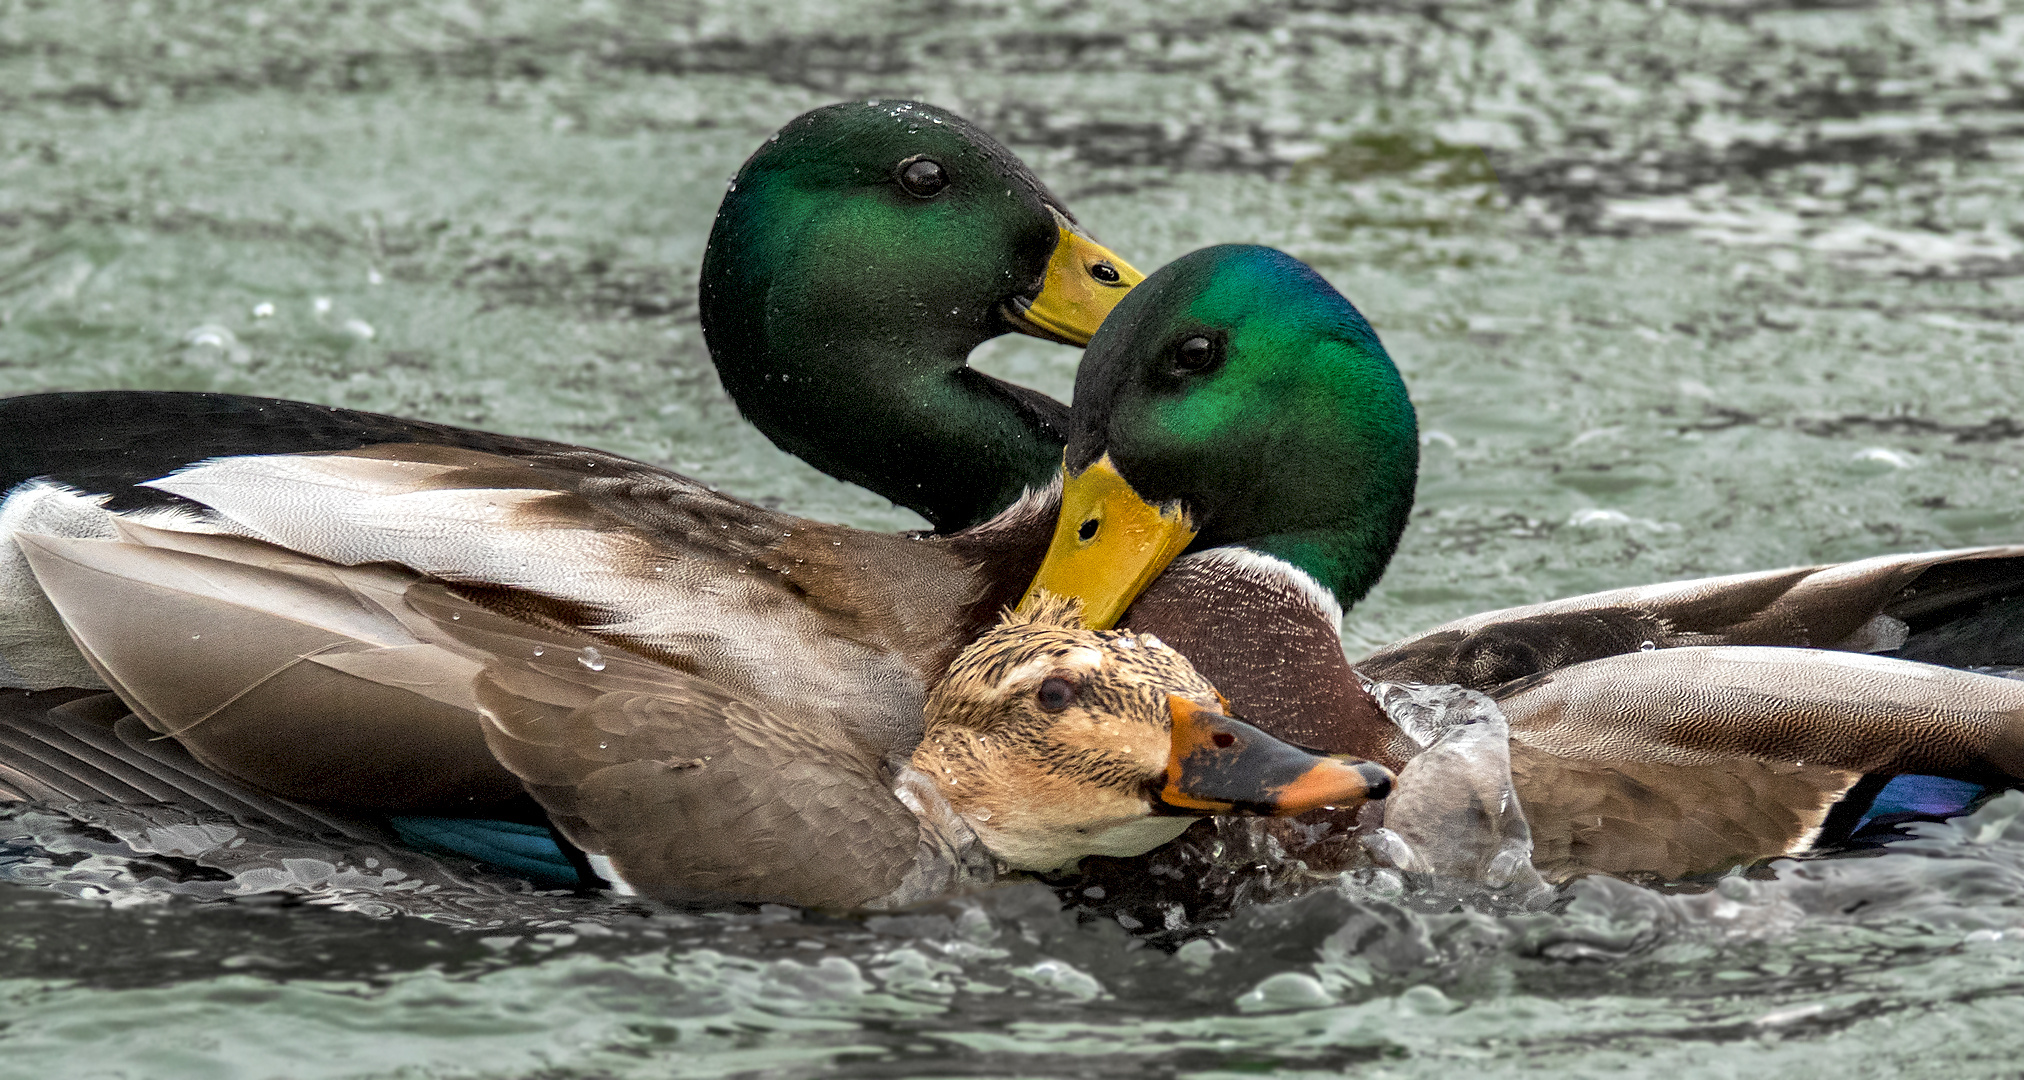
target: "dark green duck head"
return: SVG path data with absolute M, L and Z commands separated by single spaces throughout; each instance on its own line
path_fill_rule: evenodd
M 1368 593 L 1395 551 L 1411 509 L 1418 463 L 1417 421 L 1401 377 L 1371 327 L 1351 304 L 1309 267 L 1280 251 L 1254 246 L 1220 246 L 1197 251 L 1157 271 L 1123 300 L 1090 343 L 1076 381 L 1074 425 L 1066 455 L 1063 517 L 1036 586 L 1083 597 L 1097 626 L 1106 612 L 1113 618 L 1177 550 L 1239 545 L 1298 566 L 1347 607 Z
M 986 519 L 1016 499 L 1025 486 L 1045 486 L 1058 467 L 1068 411 L 1055 400 L 968 369 L 969 352 L 987 339 L 1015 330 L 1080 346 L 1141 275 L 1084 235 L 1064 206 L 1004 147 L 960 116 L 911 101 L 845 102 L 806 113 L 779 131 L 740 169 L 719 211 L 701 271 L 700 304 L 704 332 L 724 385 L 746 417 L 780 447 L 838 478 L 864 485 L 949 531 Z

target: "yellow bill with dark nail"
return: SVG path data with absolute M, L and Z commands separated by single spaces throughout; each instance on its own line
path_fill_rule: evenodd
M 1054 211 L 1060 233 L 1038 294 L 1031 299 L 1018 298 L 1001 308 L 1006 318 L 1015 328 L 1030 335 L 1083 347 L 1126 292 L 1143 280 L 1144 276 L 1106 248 L 1086 236 L 1059 211 Z
M 1022 610 L 1041 589 L 1082 599 L 1087 624 L 1094 629 L 1109 629 L 1161 571 L 1190 544 L 1197 532 L 1179 505 L 1154 506 L 1137 495 L 1117 470 L 1107 454 L 1076 475 L 1064 475 L 1061 507 L 1054 535 L 1042 565 L 1019 604 Z
M 1168 695 L 1172 723 L 1172 751 L 1159 803 L 1174 813 L 1292 816 L 1321 807 L 1349 808 L 1389 795 L 1394 778 L 1389 770 L 1375 763 L 1322 755 L 1287 744 L 1254 727 L 1176 695 Z

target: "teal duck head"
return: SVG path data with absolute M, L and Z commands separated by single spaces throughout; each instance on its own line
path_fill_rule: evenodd
M 1078 522 L 1070 520 L 1085 487 L 1120 478 L 1145 503 L 1178 506 L 1193 531 L 1191 550 L 1236 544 L 1283 560 L 1304 571 L 1347 607 L 1369 592 L 1395 551 L 1412 507 L 1418 462 L 1417 421 L 1399 373 L 1370 325 L 1352 304 L 1309 267 L 1281 251 L 1229 244 L 1194 252 L 1159 270 L 1127 295 L 1091 342 L 1076 381 L 1074 422 L 1066 453 L 1066 510 L 1056 547 Z M 1101 606 L 1085 581 L 1057 582 L 1044 567 L 1036 586 L 1074 593 Z M 1128 591 L 1136 578 L 1127 572 L 1117 588 Z M 1084 551 L 1085 561 L 1102 562 L 1108 557 Z

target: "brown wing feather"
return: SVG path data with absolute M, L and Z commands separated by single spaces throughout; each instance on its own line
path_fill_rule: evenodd
M 496 664 L 478 683 L 478 697 L 489 720 L 488 737 L 499 760 L 521 777 L 568 837 L 585 851 L 608 856 L 629 885 L 657 898 L 702 903 L 778 901 L 834 908 L 860 905 L 899 889 L 919 854 L 921 824 L 893 794 L 880 763 L 831 718 L 814 713 L 785 717 L 680 672 L 667 672 L 653 693 L 619 687 L 576 705 L 576 698 L 602 674 L 574 672 L 532 658 Z
M 1868 629 L 1878 615 L 1917 622 L 2015 591 L 2024 581 L 2024 546 L 2006 546 L 1879 557 L 1855 562 L 1680 581 L 1615 590 L 1468 616 L 1380 649 L 1356 665 L 1368 677 L 1393 681 L 1459 684 L 1486 691 L 1512 679 L 1639 649 L 1647 640 L 1660 649 L 1696 645 L 1767 645 L 1867 651 L 1878 647 Z
M 589 450 L 511 458 L 445 447 L 382 446 L 334 454 L 224 459 L 186 470 L 153 485 L 212 507 L 235 526 L 290 549 L 346 566 L 383 561 L 454 583 L 472 600 L 550 627 L 575 626 L 674 668 L 692 671 L 741 694 L 790 711 L 811 700 L 835 707 L 854 731 L 902 752 L 918 740 L 925 687 L 995 612 L 1004 579 L 1021 573 L 989 556 L 1025 549 L 988 530 L 963 544 L 863 532 L 790 517 L 720 495 L 684 478 Z M 1045 536 L 1047 522 L 1036 516 L 1029 531 Z
M 1683 647 L 1603 658 L 1510 685 L 1498 699 L 1512 727 L 1513 780 L 1534 833 L 1535 866 L 1560 879 L 1589 872 L 1668 879 L 1711 873 L 1807 849 L 1833 806 L 1863 774 L 1913 772 L 1998 780 L 2024 777 L 2024 683 L 1868 655 L 1762 647 Z
M 2024 777 L 2024 683 L 1890 658 L 1813 650 L 1733 646 L 1671 649 L 1606 658 L 1554 672 L 1498 697 L 1517 741 L 1573 759 L 1701 765 L 1736 759 L 1813 764 L 1866 773 L 1932 773 L 1982 780 Z
M 79 696 L 77 691 L 23 692 L 0 689 L 0 772 L 1 798 L 49 803 L 90 802 L 173 805 L 192 812 L 224 814 L 245 823 L 383 844 L 396 841 L 385 829 L 364 819 L 274 798 L 216 772 L 192 757 L 180 744 L 149 731 L 115 695 L 100 692 Z
M 1858 774 L 1816 766 L 1734 759 L 1715 764 L 1692 766 L 1573 759 L 1552 754 L 1514 740 L 1511 750 L 1512 777 L 1533 836 L 1533 863 L 1547 879 L 1558 882 L 1590 872 L 1667 881 L 1709 874 L 1804 851 L 1835 801 L 1858 779 Z
M 237 548 L 255 547 L 273 561 L 221 559 L 177 549 L 110 541 L 21 536 L 17 540 L 81 650 L 134 711 L 158 734 L 173 735 L 205 765 L 274 794 L 303 801 L 392 812 L 479 812 L 520 799 L 519 782 L 492 760 L 467 689 L 478 664 L 416 639 L 396 617 L 369 599 L 414 578 L 387 579 L 388 571 L 311 566 L 298 574 L 278 561 L 311 562 L 252 541 L 231 540 Z

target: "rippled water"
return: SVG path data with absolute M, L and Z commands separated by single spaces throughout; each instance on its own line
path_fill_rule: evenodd
M 895 529 L 912 517 L 786 459 L 740 423 L 712 374 L 695 323 L 693 276 L 722 183 L 758 141 L 795 112 L 848 95 L 918 95 L 958 109 L 1006 138 L 1107 242 L 1145 269 L 1211 241 L 1270 242 L 1313 262 L 1366 311 L 1407 375 L 1427 440 L 1419 507 L 1395 568 L 1344 629 L 1353 652 L 1480 608 L 1665 578 L 2023 538 L 2024 3 L 1212 3 L 1133 6 L 984 0 L 899 3 L 164 3 L 114 7 L 0 0 L 0 392 L 109 387 L 212 389 L 299 397 L 583 442 L 667 464 L 812 516 Z M 1141 1075 L 1282 1071 L 1391 1076 L 1644 1070 L 1675 1075 L 2013 1075 L 2024 1041 L 2024 795 L 1869 858 L 1776 866 L 1680 896 L 1592 880 L 1536 915 L 1432 914 L 1370 883 L 1243 910 L 1215 936 L 1167 953 L 1108 919 L 1081 919 L 1036 885 L 896 918 L 665 915 L 548 895 L 413 856 L 264 848 L 289 879 L 228 900 L 230 874 L 112 854 L 112 835 L 25 810 L 7 818 L 0 888 L 0 1074 L 31 1076 Z M 1077 354 L 1024 338 L 986 345 L 979 365 L 1066 397 Z M 343 877 L 394 868 L 405 890 Z

